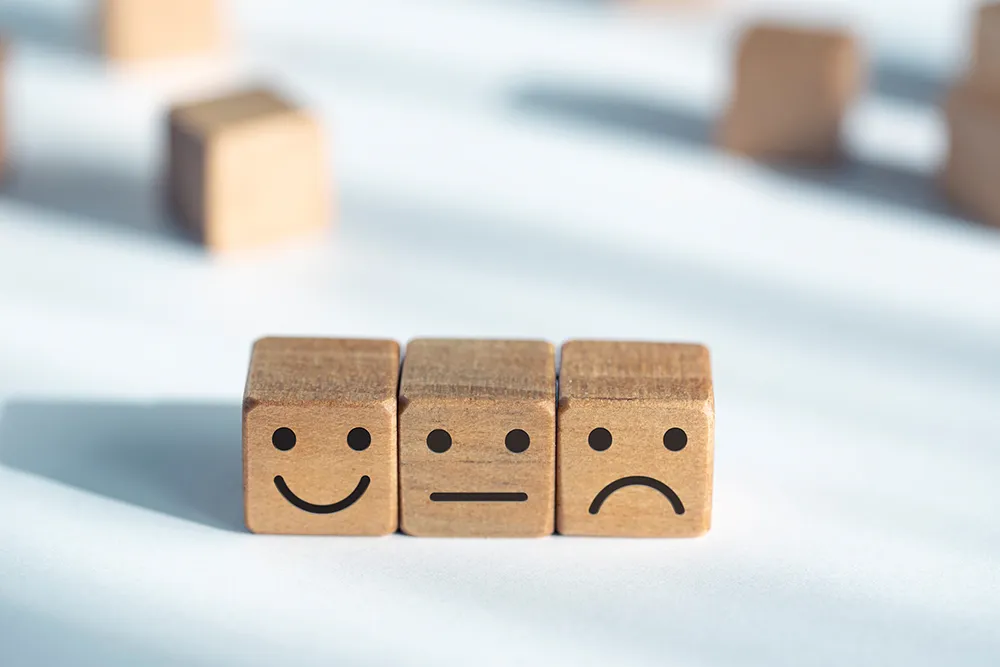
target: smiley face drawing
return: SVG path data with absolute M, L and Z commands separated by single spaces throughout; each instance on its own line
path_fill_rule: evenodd
M 399 410 L 401 527 L 407 534 L 421 536 L 531 537 L 551 534 L 554 528 L 555 472 L 555 351 L 551 344 L 539 341 L 417 339 L 407 345 L 400 387 Z
M 708 349 L 698 345 L 626 342 L 570 341 L 562 347 L 557 439 L 557 531 L 566 535 L 690 537 L 704 534 L 710 528 L 714 438 L 714 398 Z
M 352 535 L 380 535 L 395 532 L 397 525 L 396 393 L 400 351 L 395 341 L 292 338 L 264 338 L 254 345 L 245 393 L 243 424 L 245 509 L 247 528 L 256 533 Z

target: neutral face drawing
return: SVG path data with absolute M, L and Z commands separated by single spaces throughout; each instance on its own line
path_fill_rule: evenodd
M 423 536 L 539 536 L 553 533 L 555 496 L 555 378 L 554 349 L 548 343 L 533 341 L 435 340 L 423 339 L 410 342 L 404 358 L 399 400 L 400 524 L 405 533 Z

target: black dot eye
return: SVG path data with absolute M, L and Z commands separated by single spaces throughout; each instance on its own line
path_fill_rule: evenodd
M 428 434 L 426 441 L 428 448 L 435 453 L 442 453 L 451 448 L 452 441 L 450 434 L 446 431 L 442 429 L 435 429 Z
M 597 451 L 605 451 L 610 448 L 612 441 L 612 435 L 608 430 L 602 427 L 599 427 L 592 430 L 588 437 L 588 442 L 591 448 Z
M 360 427 L 355 427 L 347 434 L 347 443 L 350 448 L 355 451 L 362 451 L 368 448 L 371 443 L 371 435 L 367 429 Z
M 289 451 L 296 445 L 296 436 L 292 429 L 285 427 L 280 427 L 273 432 L 271 440 L 274 447 L 279 450 L 284 451 Z
M 506 435 L 505 442 L 507 449 L 514 453 L 521 453 L 527 450 L 530 444 L 530 437 L 523 429 L 513 429 Z
M 688 439 L 686 432 L 683 429 L 674 427 L 666 431 L 663 437 L 663 443 L 666 449 L 675 452 L 682 450 L 686 446 Z

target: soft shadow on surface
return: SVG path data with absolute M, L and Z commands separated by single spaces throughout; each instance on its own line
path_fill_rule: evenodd
M 925 105 L 938 105 L 942 100 L 948 88 L 948 78 L 941 74 L 928 71 L 912 64 L 897 60 L 882 60 L 875 63 L 870 76 L 870 88 L 875 94 L 900 101 Z
M 56 12 L 58 8 L 48 7 L 37 0 L 5 0 L 0 6 L 0 33 L 17 40 L 38 45 L 51 50 L 78 57 L 97 57 L 100 51 L 99 36 L 96 29 L 97 21 L 96 17 L 97 3 L 89 0 L 85 4 L 88 13 L 76 22 L 68 19 L 65 11 Z
M 0 189 L 0 197 L 18 204 L 37 208 L 86 221 L 113 231 L 127 231 L 144 235 L 159 236 L 194 249 L 199 248 L 166 211 L 166 200 L 161 184 L 137 174 L 127 173 L 124 168 L 111 168 L 102 164 L 70 163 L 42 163 L 16 166 L 6 178 Z
M 239 405 L 204 403 L 141 403 L 33 401 L 14 399 L 5 404 L 0 415 L 0 464 L 141 507 L 224 530 L 243 531 L 242 496 L 241 409 Z
M 533 84 L 513 91 L 512 104 L 515 111 L 548 116 L 586 124 L 605 129 L 638 135 L 642 138 L 686 144 L 699 147 L 710 147 L 713 141 L 714 122 L 696 111 L 667 105 L 660 102 L 614 92 L 543 84 Z
M 6 667 L 38 667 L 52 665 L 72 665 L 76 667 L 107 667 L 141 665 L 148 667 L 221 664 L 218 660 L 200 660 L 181 653 L 173 653 L 161 646 L 148 645 L 123 635 L 118 624 L 109 623 L 103 628 L 87 628 L 76 622 L 5 600 L 0 596 L 0 634 L 3 638 L 3 647 L 0 651 L 0 662 Z M 46 602 L 39 600 L 38 604 L 43 607 Z
M 668 144 L 714 150 L 714 120 L 689 109 L 684 109 L 659 101 L 646 100 L 613 92 L 534 84 L 515 90 L 512 96 L 512 107 L 517 112 L 557 118 L 603 130 Z M 951 206 L 939 188 L 934 175 L 887 164 L 850 157 L 838 164 L 828 167 L 808 167 L 762 164 L 763 168 L 804 186 L 838 192 L 852 197 L 959 219 L 966 224 L 970 221 Z
M 992 389 L 1000 389 L 1000 345 L 986 332 L 969 331 L 929 314 L 905 311 L 889 313 L 850 300 L 818 299 L 808 289 L 756 276 L 733 273 L 677 253 L 630 251 L 582 238 L 546 231 L 546 225 L 513 224 L 508 220 L 453 210 L 418 201 L 402 201 L 383 194 L 346 191 L 342 199 L 345 218 L 358 226 L 352 231 L 386 247 L 398 246 L 408 252 L 506 277 L 514 270 L 510 258 L 517 257 L 516 271 L 520 278 L 550 285 L 569 284 L 635 303 L 658 312 L 689 313 L 716 324 L 768 339 L 789 341 L 831 354 L 869 360 L 881 367 L 959 373 Z M 929 411 L 915 421 L 912 414 L 901 415 L 901 426 L 932 432 L 949 432 L 949 441 L 981 450 L 981 439 L 989 434 L 991 416 L 953 424 L 953 417 Z M 856 403 L 857 418 L 886 425 L 890 407 Z M 813 402 L 822 407 L 833 397 L 825 395 L 806 396 L 797 390 L 786 398 L 799 404 Z M 968 429 L 966 436 L 957 439 L 955 429 Z M 780 387 L 767 387 L 768 392 L 777 392 Z

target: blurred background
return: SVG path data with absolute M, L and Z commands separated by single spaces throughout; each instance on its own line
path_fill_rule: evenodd
M 140 63 L 112 63 L 100 53 L 95 3 L 87 0 L 0 0 L 0 27 L 7 45 L 3 76 L 4 160 L 0 215 L 0 665 L 337 665 L 1000 665 L 1000 231 L 967 216 L 946 199 L 937 183 L 948 145 L 940 103 L 967 66 L 976 3 L 968 0 L 605 1 L 588 0 L 230 0 L 224 7 L 225 46 L 216 54 Z M 704 342 L 712 349 L 718 418 L 714 530 L 700 540 L 470 540 L 251 537 L 242 525 L 240 403 L 251 342 L 267 334 L 409 338 L 427 335 L 564 339 L 587 337 Z M 184 237 L 162 203 L 167 109 L 175 103 L 262 81 L 314 112 L 328 133 L 336 214 L 328 232 L 246 251 L 211 253 Z M 853 30 L 867 54 L 867 86 L 844 118 L 844 160 L 825 167 L 758 163 L 717 149 L 714 130 L 729 101 L 737 40 L 745 24 L 763 18 Z

